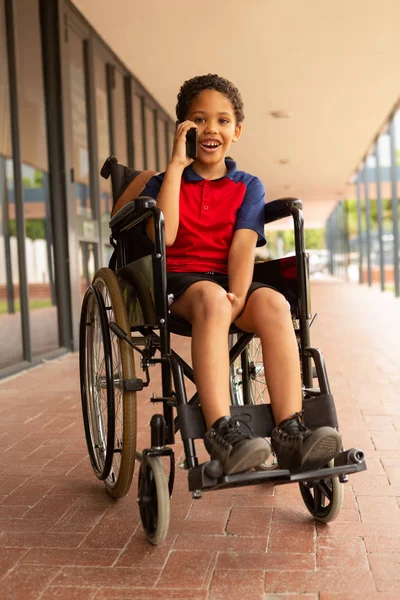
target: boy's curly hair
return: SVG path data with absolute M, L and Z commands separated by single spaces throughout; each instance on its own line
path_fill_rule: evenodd
M 225 95 L 231 101 L 235 114 L 237 123 L 241 123 L 244 119 L 243 102 L 240 92 L 230 81 L 215 74 L 206 74 L 208 75 L 197 76 L 185 81 L 181 87 L 177 97 L 176 114 L 179 121 L 185 121 L 189 113 L 191 101 L 202 91 L 208 89 L 215 90 Z

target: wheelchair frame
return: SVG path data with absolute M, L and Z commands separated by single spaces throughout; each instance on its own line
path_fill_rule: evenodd
M 139 197 L 119 210 L 110 222 L 111 233 L 110 242 L 115 247 L 116 257 L 115 263 L 117 277 L 128 300 L 133 295 L 134 310 L 141 306 L 143 319 L 127 332 L 114 322 L 109 323 L 109 328 L 122 343 L 126 343 L 141 356 L 141 365 L 145 374 L 145 379 L 135 376 L 124 380 L 122 384 L 125 391 L 136 392 L 144 389 L 150 383 L 149 366 L 161 364 L 162 384 L 162 396 L 152 398 L 151 402 L 163 404 L 162 414 L 154 414 L 151 423 L 151 446 L 140 453 L 136 451 L 136 457 L 140 462 L 138 501 L 144 527 L 150 542 L 159 543 L 165 535 L 156 535 L 145 523 L 148 516 L 142 514 L 143 507 L 148 500 L 149 490 L 156 480 L 151 478 L 152 461 L 161 457 L 169 457 L 168 496 L 172 495 L 175 471 L 173 450 L 168 446 L 174 444 L 176 431 L 180 430 L 185 454 L 184 468 L 188 469 L 189 489 L 197 499 L 205 491 L 269 482 L 276 484 L 298 482 L 307 507 L 316 519 L 327 521 L 336 516 L 323 511 L 319 514 L 305 488 L 327 481 L 345 482 L 348 474 L 366 469 L 363 451 L 354 448 L 340 453 L 333 463 L 324 468 L 294 473 L 281 469 L 224 475 L 219 461 L 209 461 L 198 465 L 194 440 L 203 437 L 206 429 L 198 398 L 197 391 L 188 401 L 184 380 L 185 376 L 194 383 L 193 369 L 171 349 L 170 332 L 182 333 L 179 323 L 177 330 L 167 304 L 164 226 L 163 215 L 152 198 Z M 297 302 L 290 304 L 298 325 L 298 337 L 302 370 L 305 422 L 310 428 L 328 425 L 339 428 L 323 356 L 320 350 L 310 347 L 309 323 L 311 318 L 307 254 L 304 241 L 304 226 L 301 201 L 294 198 L 284 198 L 265 204 L 265 223 L 290 216 L 294 219 L 297 283 Z M 258 436 L 270 437 L 274 424 L 270 404 L 251 405 L 248 368 L 243 368 L 243 403 L 251 419 L 250 425 Z M 133 261 L 129 248 L 133 229 L 140 229 L 151 216 L 154 222 L 155 240 L 154 251 Z M 122 179 L 127 169 L 119 164 L 115 157 L 110 157 L 103 166 L 102 176 L 111 175 L 114 203 L 120 195 Z M 230 365 L 240 356 L 245 358 L 246 347 L 255 335 L 239 331 L 233 327 L 232 331 L 238 333 L 238 339 L 230 350 Z M 255 264 L 256 280 L 263 281 L 259 278 L 268 263 Z M 101 473 L 101 479 L 107 479 L 112 468 L 107 461 L 107 469 Z M 243 406 L 232 406 L 232 415 L 243 413 Z M 153 300 L 153 306 L 143 306 L 143 296 Z M 85 406 L 85 390 L 81 372 L 82 401 Z M 313 387 L 314 375 L 318 381 L 318 387 Z M 111 454 L 118 450 L 112 447 Z

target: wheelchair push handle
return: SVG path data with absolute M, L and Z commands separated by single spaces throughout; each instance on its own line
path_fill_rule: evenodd
M 293 208 L 297 208 L 298 210 L 302 210 L 302 202 L 300 199 L 287 197 L 288 198 L 283 198 L 277 199 L 267 203 L 264 210 L 264 217 L 265 223 L 269 223 L 287 217 L 291 216 L 293 213 Z

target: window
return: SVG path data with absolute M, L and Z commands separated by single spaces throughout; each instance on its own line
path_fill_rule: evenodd
M 53 247 L 50 211 L 48 161 L 42 56 L 38 1 L 23 0 L 15 3 L 16 21 L 17 70 L 20 142 L 21 146 L 23 195 L 25 219 L 25 248 L 26 266 L 29 294 L 31 349 L 33 357 L 43 354 L 58 347 L 58 322 L 54 283 Z

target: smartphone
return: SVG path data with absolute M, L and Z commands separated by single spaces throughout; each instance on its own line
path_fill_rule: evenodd
M 196 159 L 197 157 L 198 134 L 197 128 L 192 128 L 187 131 L 186 138 L 186 153 L 189 158 Z M 180 120 L 176 122 L 176 128 L 180 124 Z

